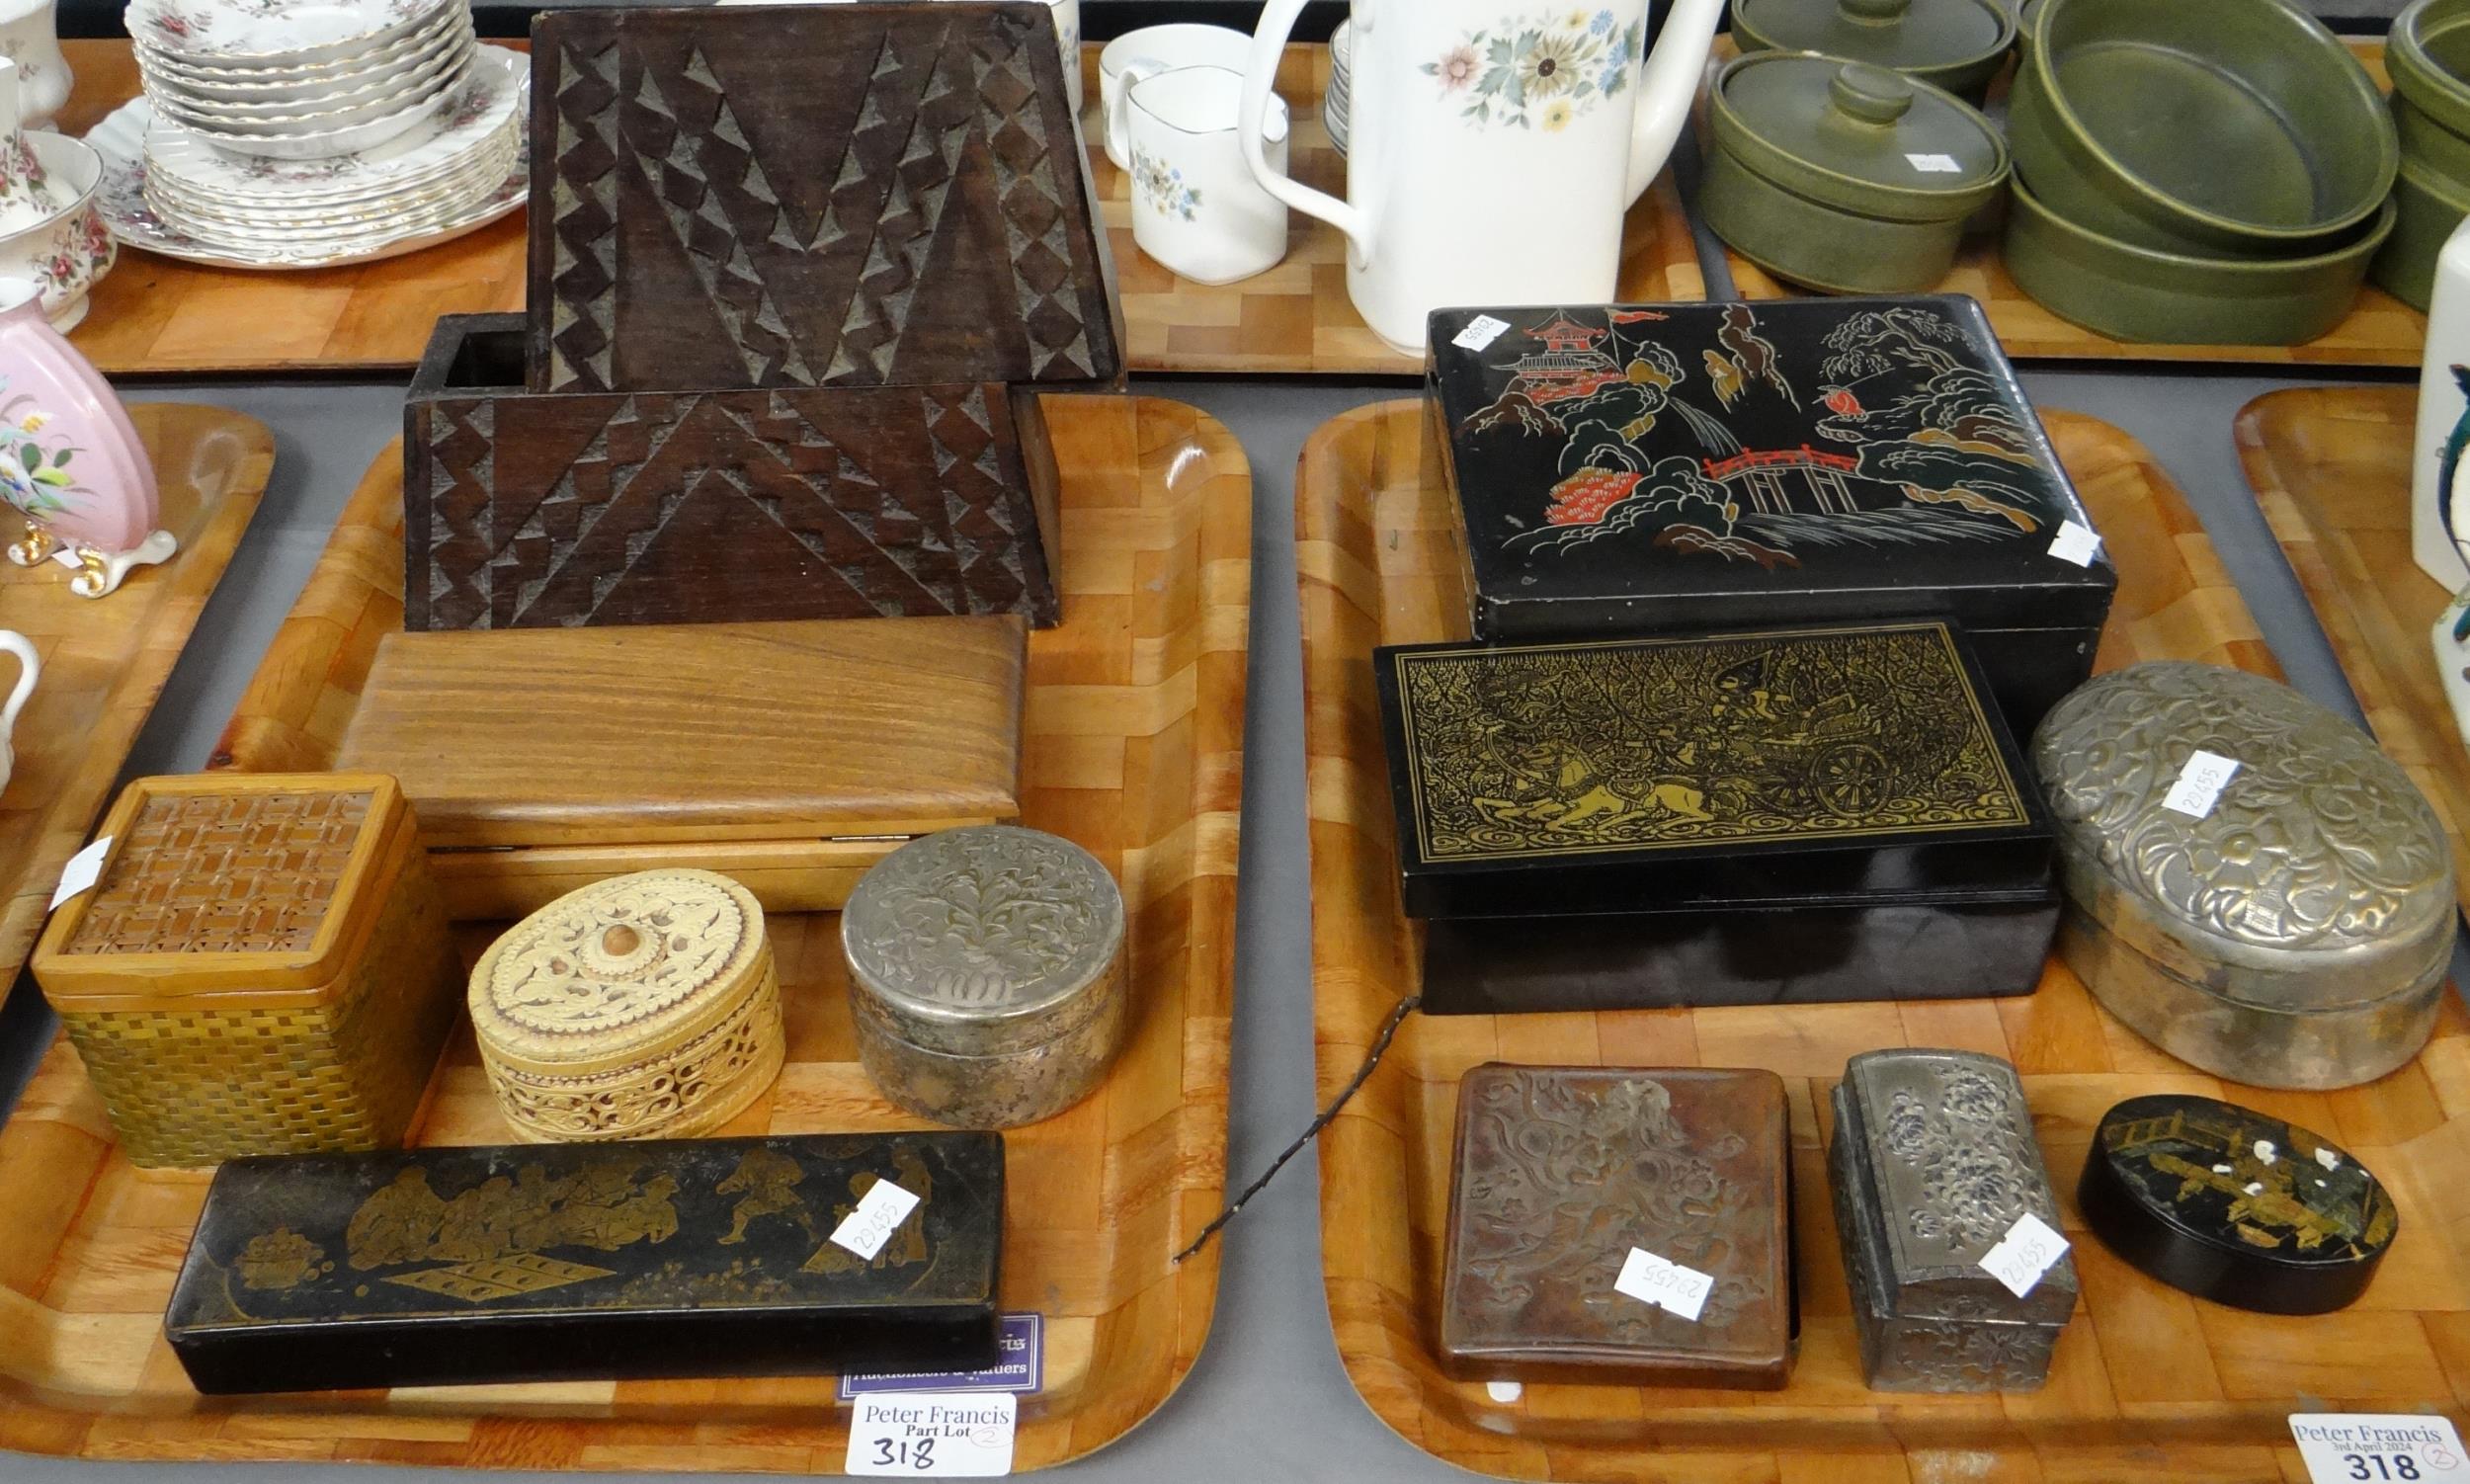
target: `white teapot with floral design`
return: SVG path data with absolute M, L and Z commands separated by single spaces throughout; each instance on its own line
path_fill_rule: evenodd
M 1262 126 L 1282 49 L 1306 0 L 1268 0 L 1254 41 L 1242 112 L 1246 158 L 1263 187 L 1294 208 L 1337 224 L 1351 240 L 1349 289 L 1356 307 L 1383 341 L 1420 356 L 1430 311 L 1446 306 L 1608 301 L 1616 295 L 1624 215 L 1661 170 L 1687 119 L 1723 0 L 1674 0 L 1652 56 L 1642 56 L 1650 0 L 1354 0 L 1347 202 L 1274 172 L 1264 156 Z

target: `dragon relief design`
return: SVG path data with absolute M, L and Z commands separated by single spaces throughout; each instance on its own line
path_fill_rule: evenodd
M 1484 372 L 1496 398 L 1460 423 L 1460 436 L 1477 445 L 1551 444 L 1556 482 L 1547 489 L 1523 488 L 1502 503 L 1501 546 L 1538 561 L 1602 543 L 1752 563 L 1770 571 L 1799 567 L 1832 547 L 1893 548 L 2017 539 L 2044 532 L 2067 514 L 2012 390 L 1985 367 L 1960 326 L 1926 306 L 1900 305 L 1860 310 L 1834 327 L 1796 370 L 1748 303 L 1704 309 L 1558 311 L 1524 325 L 1522 337 L 1540 346 Z M 1695 350 L 1695 380 L 1675 346 Z M 1521 467 L 1537 460 L 1532 451 L 1517 450 Z
M 1773 1215 L 1740 1167 L 1753 1153 L 1738 1133 L 1710 1137 L 1684 1118 L 1667 1084 L 1649 1076 L 1571 1078 L 1520 1068 L 1524 1075 L 1488 1078 L 1473 1087 L 1456 1224 L 1453 1302 L 1479 1330 L 1634 1345 L 1669 1344 L 1682 1332 L 1728 1332 L 1753 1309 L 1776 1299 L 1767 1276 Z M 1694 1326 L 1616 1292 L 1614 1282 L 1633 1246 L 1710 1276 L 1714 1283 Z
M 2102 873 L 2159 908 L 2161 915 L 2248 944 L 2289 949 L 2326 950 L 2417 941 L 2455 913 L 2452 853 L 2432 809 L 2400 767 L 2357 728 L 2274 681 L 2210 665 L 2159 661 L 2100 677 L 2066 699 L 2045 720 L 2035 741 L 2035 760 L 2053 811 L 2069 836 L 2098 844 Z M 2241 767 L 2208 815 L 2199 820 L 2160 806 L 2197 748 L 2236 760 Z
M 1394 656 L 1423 854 L 1430 861 L 1919 830 L 1984 829 L 2018 825 L 2030 818 L 1943 628 L 1778 634 L 1719 640 L 1408 653 Z

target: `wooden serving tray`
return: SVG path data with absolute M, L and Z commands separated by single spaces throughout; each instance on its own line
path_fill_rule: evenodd
M 2276 366 L 2418 367 L 2424 353 L 2427 317 L 2370 283 L 2362 288 L 2351 314 L 2325 337 L 2297 347 L 2142 344 L 2113 340 L 2068 322 L 2031 299 L 2005 271 L 1997 231 L 1969 233 L 1947 278 L 1931 291 L 1967 293 L 1980 300 L 2011 357 L 2052 360 L 2194 362 Z M 1738 296 L 1753 301 L 1807 295 L 1807 290 L 1783 285 L 1727 247 L 1724 258 Z M 2349 43 L 2380 86 L 2389 86 L 2382 64 L 2382 41 L 2353 41 Z M 1992 85 L 1992 115 L 2003 122 L 2007 76 Z M 1719 39 L 1716 61 L 1728 60 L 1736 53 L 1729 37 Z M 1703 148 L 1711 148 L 1711 137 L 1702 126 L 1697 135 Z
M 145 403 L 128 409 L 158 474 L 162 527 L 180 538 L 177 555 L 161 566 L 135 568 L 113 596 L 91 601 L 68 591 L 74 572 L 50 561 L 30 570 L 0 560 L 0 625 L 33 639 L 41 656 L 42 676 L 14 732 L 15 765 L 0 800 L 0 992 L 15 981 L 42 926 L 61 870 L 106 805 L 127 755 L 258 507 L 272 470 L 275 441 L 266 426 L 237 411 L 189 404 Z M 13 1182 L 6 1155 L 0 1152 L 0 1191 L 31 1190 Z M 16 666 L 0 662 L 0 684 L 15 685 Z M 23 534 L 12 512 L 6 538 Z
M 2462 901 L 2470 907 L 2470 761 L 2437 669 L 2429 634 L 2451 595 L 2417 565 L 2412 549 L 2411 507 L 2417 393 L 2413 386 L 2291 389 L 2264 395 L 2243 408 L 2234 429 L 2246 476 L 2315 611 L 2376 739 L 2406 770 L 2441 816 L 2452 839 Z
M 90 313 L 70 338 L 105 372 L 403 371 L 418 363 L 439 315 L 525 309 L 526 214 L 518 211 L 467 237 L 382 263 L 308 272 L 260 273 L 186 264 L 127 248 L 94 293 Z M 1204 287 L 1182 280 L 1141 254 L 1132 239 L 1129 178 L 1105 156 L 1096 43 L 1084 46 L 1084 130 L 1126 319 L 1128 368 L 1137 371 L 1421 373 L 1421 359 L 1393 353 L 1364 325 L 1347 297 L 1344 237 L 1325 223 L 1293 213 L 1288 259 L 1269 274 L 1233 286 Z M 1668 170 L 1631 214 L 1619 292 L 1627 300 L 1697 300 L 1705 296 L 1695 246 L 1675 181 Z M 1297 178 L 1343 196 L 1344 164 L 1331 145 L 1319 112 L 1330 69 L 1326 44 L 1288 47 L 1279 84 L 1295 120 L 1289 166 Z M 58 127 L 79 135 L 139 90 L 131 47 L 124 40 L 63 42 L 78 80 Z
M 1215 421 L 1174 402 L 1124 398 L 1047 398 L 1063 481 L 1064 625 L 1032 636 L 1024 787 L 1025 821 L 1077 839 L 1115 869 L 1132 912 L 1131 966 L 1137 1017 L 1130 1040 L 1102 1091 L 1063 1115 L 1010 1134 L 1004 1306 L 1045 1315 L 1045 1390 L 1022 1399 L 1017 1467 L 1044 1467 L 1092 1452 L 1129 1430 L 1174 1391 L 1201 1348 L 1214 1304 L 1218 1249 L 1171 1264 L 1221 1203 L 1250 570 L 1250 472 L 1238 445 Z M 205 1173 L 137 1172 L 123 1159 L 71 1047 L 55 1042 L 0 1138 L 0 1184 L 17 1201 L 0 1232 L 0 1447 L 92 1458 L 358 1460 L 474 1467 L 838 1473 L 848 1423 L 829 1378 L 580 1383 L 204 1399 L 193 1392 L 161 1335 L 162 1312 L 207 1187 Z M 255 772 L 322 767 L 354 706 L 378 635 L 400 621 L 400 455 L 380 454 L 239 708 L 218 763 Z M 925 1128 L 881 1100 L 856 1061 L 834 916 L 772 918 L 786 1014 L 788 1064 L 778 1084 L 726 1134 Z M 434 1145 L 507 1141 L 465 1027 L 452 1043 L 418 1138 Z M 465 936 L 469 958 L 486 946 L 486 932 Z
M 2470 1018 L 2449 994 L 2435 1040 L 2418 1062 L 2371 1086 L 2335 1094 L 2279 1094 L 2226 1085 L 2170 1058 L 2103 1014 L 2074 977 L 2053 961 L 2037 994 L 2021 1000 L 1408 1019 L 1385 1061 L 1320 1139 L 1324 1280 L 1344 1362 L 1366 1402 L 1404 1438 L 1453 1464 L 1503 1477 L 1752 1481 L 2303 1479 L 2284 1418 L 2294 1411 L 2416 1411 L 2470 1402 L 2470 1203 L 2459 1194 L 2470 1134 Z M 1801 1340 L 1788 1390 L 1771 1393 L 1533 1384 L 1509 1404 L 1441 1375 L 1432 1351 L 1458 1078 L 1490 1061 L 1769 1068 L 1786 1077 L 1791 1113 Z M 2041 1392 L 1954 1397 L 1873 1393 L 1863 1385 L 1826 1180 L 1827 1095 L 1852 1053 L 1896 1045 L 1960 1047 L 2011 1058 L 2022 1073 L 2086 1295 Z M 1374 645 L 1462 635 L 1468 613 L 1450 537 L 1455 506 L 1423 453 L 1420 403 L 1393 403 L 1348 414 L 1317 433 L 1303 454 L 1297 504 L 1311 828 L 1319 1092 L 1330 1098 L 1352 1077 L 1386 1014 L 1418 984 L 1420 936 L 1400 914 L 1391 809 L 1368 656 Z M 2083 1230 L 2072 1194 L 2098 1119 L 2118 1099 L 2165 1090 L 2225 1096 L 2316 1128 L 2361 1156 L 2395 1192 L 2405 1232 L 2366 1295 L 2348 1311 L 2310 1318 L 2265 1317 L 2203 1303 L 2139 1276 Z M 2121 569 L 2100 666 L 2179 656 L 2272 673 L 2271 657 L 2194 516 L 2142 448 L 2110 426 L 2056 414 L 2045 422 Z

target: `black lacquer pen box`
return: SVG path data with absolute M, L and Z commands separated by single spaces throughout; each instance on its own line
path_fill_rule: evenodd
M 1407 913 L 1426 920 L 1425 1010 L 1441 1013 L 2021 994 L 2035 985 L 2056 919 L 2052 832 L 2040 795 L 1956 630 L 1936 622 L 1493 647 L 1466 644 L 1390 648 L 1375 652 Z
M 167 1313 L 166 1334 L 195 1385 L 207 1394 L 560 1379 L 716 1376 L 975 1368 L 995 1362 L 1004 1178 L 1003 1142 L 992 1133 L 911 1133 L 440 1149 L 230 1161 L 218 1171 Z M 886 1179 L 920 1199 L 870 1259 L 830 1239 L 866 1191 Z
M 1432 317 L 1428 390 L 1438 440 L 1462 509 L 1475 635 L 1492 641 L 1637 634 L 1808 622 L 1874 622 L 1942 617 L 1966 627 L 2010 722 L 2026 736 L 2047 708 L 2089 675 L 2116 579 L 2104 556 L 2081 564 L 2051 550 L 2069 525 L 2093 528 L 1978 304 L 1962 295 L 1768 302 L 1443 310 Z

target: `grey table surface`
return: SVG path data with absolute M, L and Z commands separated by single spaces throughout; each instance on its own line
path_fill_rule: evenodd
M 1239 1187 L 1310 1120 L 1315 1096 L 1300 649 L 1293 536 L 1294 474 L 1303 444 L 1327 420 L 1358 405 L 1417 393 L 1411 381 L 1233 380 L 1153 377 L 1135 389 L 1191 402 L 1223 421 L 1248 451 L 1254 473 L 1254 575 L 1228 1158 L 1229 1187 Z M 1339 1479 L 1373 1484 L 1463 1476 L 1394 1436 L 1358 1398 L 1340 1363 L 1320 1281 L 1316 1169 L 1309 1149 L 1227 1229 L 1216 1316 L 1204 1351 L 1178 1393 L 1123 1441 L 1060 1472 L 1093 1483 L 1249 1484 L 1260 1479 Z M 363 470 L 400 427 L 399 385 L 130 384 L 127 395 L 209 402 L 250 412 L 275 428 L 279 458 L 268 498 L 130 757 L 129 776 L 200 769 Z M 2237 411 L 2264 391 L 2321 382 L 2275 376 L 2026 370 L 2023 382 L 2038 405 L 2105 418 L 2144 442 L 2186 493 L 2293 684 L 2355 718 L 2358 711 L 2324 636 L 2241 475 L 2231 437 Z M 0 1454 L 0 1480 L 52 1484 L 227 1484 L 253 1477 L 288 1483 L 445 1484 L 452 1471 L 340 1465 L 104 1464 Z M 31 983 L 20 983 L 0 1021 L 0 1094 L 10 1095 L 50 1030 Z

